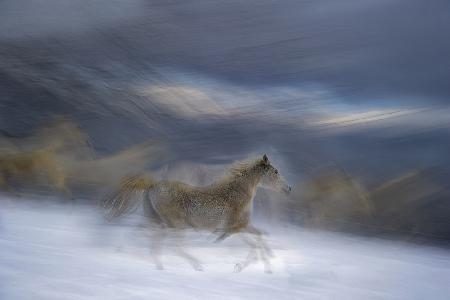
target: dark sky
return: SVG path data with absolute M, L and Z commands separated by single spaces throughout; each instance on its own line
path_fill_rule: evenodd
M 324 0 L 314 1 L 281 0 L 277 1 L 197 1 L 195 6 L 178 0 L 169 5 L 160 4 L 158 16 L 162 25 L 156 27 L 173 53 L 167 59 L 184 61 L 188 66 L 241 83 L 264 84 L 298 84 L 309 82 L 320 84 L 343 93 L 346 97 L 355 96 L 356 101 L 372 100 L 378 98 L 403 98 L 407 101 L 417 100 L 426 101 L 448 101 L 450 93 L 448 82 L 450 78 L 450 2 L 444 1 L 391 0 L 387 1 L 350 0 L 342 1 Z
M 72 55 L 87 60 L 89 65 L 116 60 L 128 65 L 137 64 L 133 68 L 161 66 L 190 70 L 243 85 L 304 85 L 313 84 L 335 92 L 346 101 L 354 102 L 375 101 L 402 101 L 408 103 L 424 102 L 445 103 L 450 100 L 450 2 L 445 0 L 424 1 L 416 0 L 315 0 L 199 1 L 164 0 L 154 1 L 109 1 L 101 0 L 76 2 L 51 0 L 35 2 L 6 0 L 0 3 L 0 43 L 9 45 L 34 42 L 34 47 L 54 47 L 65 53 L 72 51 Z

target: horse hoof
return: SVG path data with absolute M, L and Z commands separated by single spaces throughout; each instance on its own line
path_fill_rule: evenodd
M 234 273 L 238 273 L 242 271 L 243 269 L 243 267 L 241 263 L 236 263 L 234 269 Z

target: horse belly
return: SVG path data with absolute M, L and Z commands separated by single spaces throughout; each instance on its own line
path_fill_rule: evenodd
M 153 205 L 158 214 L 171 226 L 176 227 L 191 227 L 199 229 L 214 230 L 220 227 L 224 222 L 224 215 L 227 209 L 222 205 L 214 201 L 197 190 L 192 191 L 188 191 L 182 186 L 173 186 L 166 183 L 162 183 L 157 188 L 152 190 L 149 195 Z
M 226 210 L 224 206 L 220 205 L 210 205 L 206 204 L 201 201 L 197 201 L 193 200 L 190 208 L 189 217 L 190 223 L 196 228 L 214 230 L 222 226 L 224 222 L 224 216 Z

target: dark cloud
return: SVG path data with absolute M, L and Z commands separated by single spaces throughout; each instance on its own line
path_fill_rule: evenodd
M 330 0 L 308 1 L 287 0 L 273 1 L 135 1 L 125 5 L 120 2 L 109 3 L 100 0 L 73 7 L 66 2 L 56 5 L 58 18 L 39 18 L 25 5 L 15 6 L 3 4 L 3 11 L 0 15 L 9 15 L 15 26 L 6 26 L 0 33 L 4 43 L 17 45 L 26 41 L 27 47 L 50 47 L 53 55 L 70 55 L 91 66 L 119 61 L 136 71 L 157 66 L 183 68 L 243 84 L 260 85 L 295 85 L 318 84 L 336 92 L 345 99 L 365 101 L 401 99 L 408 102 L 419 101 L 448 101 L 450 94 L 448 80 L 450 76 L 450 40 L 447 35 L 450 24 L 450 2 L 443 0 L 430 1 L 408 0 L 381 1 L 371 0 L 347 0 L 338 2 Z M 103 6 L 108 9 L 98 17 L 82 11 L 97 10 Z M 40 7 L 43 12 L 50 11 L 52 1 L 48 1 L 47 9 Z
M 240 82 L 256 84 L 299 84 L 309 82 L 322 84 L 348 96 L 353 95 L 362 101 L 379 97 L 412 99 L 421 98 L 446 101 L 450 93 L 448 82 L 450 75 L 450 40 L 446 31 L 450 26 L 450 3 L 446 1 L 359 1 L 355 0 L 339 1 L 301 1 L 284 0 L 280 1 L 199 2 L 192 5 L 181 1 L 159 6 L 157 10 L 163 26 L 157 27 L 174 54 L 166 58 L 168 62 L 176 58 L 184 61 L 188 66 Z

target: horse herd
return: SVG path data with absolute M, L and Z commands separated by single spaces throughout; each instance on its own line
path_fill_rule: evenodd
M 49 126 L 43 127 L 32 135 L 24 138 L 7 137 L 3 140 L 0 155 L 0 189 L 14 193 L 15 185 L 25 186 L 29 184 L 45 181 L 50 188 L 61 193 L 67 198 L 72 198 L 70 187 L 74 180 L 113 186 L 112 191 L 102 198 L 101 205 L 109 219 L 118 218 L 142 204 L 145 212 L 146 219 L 156 235 L 152 244 L 152 254 L 157 268 L 162 269 L 160 254 L 164 239 L 170 232 L 174 233 L 180 238 L 185 229 L 207 230 L 217 236 L 216 241 L 221 241 L 232 235 L 238 234 L 250 248 L 249 254 L 245 260 L 236 264 L 235 271 L 240 271 L 259 259 L 263 262 L 266 272 L 271 272 L 270 259 L 273 253 L 263 238 L 261 231 L 252 225 L 251 220 L 253 201 L 257 187 L 262 186 L 287 194 L 291 191 L 279 172 L 271 163 L 265 154 L 253 160 L 235 163 L 228 174 L 219 180 L 207 186 L 193 186 L 179 181 L 157 180 L 149 173 L 144 170 L 145 165 L 161 153 L 154 144 L 139 145 L 108 157 L 96 158 L 86 136 L 76 124 L 66 120 L 60 120 Z M 179 254 L 183 257 L 197 270 L 202 269 L 199 261 L 179 247 Z

